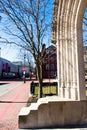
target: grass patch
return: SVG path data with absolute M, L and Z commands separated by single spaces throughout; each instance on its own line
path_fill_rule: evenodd
M 47 95 L 51 96 L 52 95 L 57 95 L 57 91 L 58 93 L 57 89 L 58 87 L 57 86 L 57 82 L 51 82 L 53 83 L 46 82 L 44 83 L 42 83 L 42 97 Z M 31 91 L 30 89 L 31 93 L 31 94 L 36 95 L 38 95 L 39 88 L 39 84 L 37 83 L 33 83 L 35 82 L 31 83 Z
M 87 95 L 87 89 L 86 91 L 86 97 Z
M 57 95 L 57 85 L 52 85 L 47 84 L 43 85 L 42 89 L 43 95 L 42 93 L 42 97 L 44 97 L 48 95 L 48 96 Z M 27 106 L 30 106 L 31 103 L 37 102 L 38 98 L 38 88 L 39 90 L 38 84 L 35 84 L 35 89 L 34 94 L 30 97 L 29 98 L 28 103 L 27 101 Z
M 57 95 L 57 87 L 55 86 L 44 86 L 43 85 L 42 90 L 43 95 L 51 95 L 49 94 L 53 95 Z M 39 87 L 37 86 L 35 86 L 35 90 L 34 95 L 38 95 L 38 91 Z

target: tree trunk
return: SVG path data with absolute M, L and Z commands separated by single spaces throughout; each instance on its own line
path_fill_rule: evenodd
M 38 78 L 37 76 L 39 83 L 38 96 L 38 98 L 42 98 L 42 66 L 38 64 L 37 67 L 37 74 Z

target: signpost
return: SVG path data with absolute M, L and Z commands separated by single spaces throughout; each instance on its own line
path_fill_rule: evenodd
M 26 71 L 26 67 L 24 67 L 22 68 L 23 72 Z
M 26 82 L 25 79 L 25 75 L 26 67 L 23 67 L 22 69 L 23 73 L 23 77 L 24 83 Z

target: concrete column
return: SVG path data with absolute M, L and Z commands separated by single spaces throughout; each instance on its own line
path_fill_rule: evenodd
M 84 56 L 83 58 L 84 54 L 83 49 L 83 45 L 82 36 L 83 38 L 82 33 L 82 24 L 83 16 L 85 9 L 87 5 L 87 0 L 80 0 L 78 4 L 77 14 L 75 20 L 76 34 L 77 37 L 76 38 L 77 43 L 76 46 L 76 60 L 77 58 L 76 62 L 78 62 L 76 64 L 78 69 L 77 70 L 77 82 L 78 96 L 78 100 L 86 100 L 85 89 L 85 77 L 84 62 Z
M 73 30 L 71 22 L 72 18 L 72 13 L 74 12 L 72 12 L 74 4 L 74 0 L 72 0 L 71 2 L 70 0 L 70 4 L 69 17 L 69 21 L 68 19 L 69 23 L 68 26 L 68 30 L 69 44 L 69 75 L 70 89 L 69 87 L 70 93 L 70 97 L 71 99 L 72 90 L 71 92 L 73 78 L 73 72 L 72 65 L 73 67 L 72 58 L 73 53 L 72 52 L 72 33 L 73 35 L 72 28 Z
M 56 55 L 60 55 L 58 57 L 58 76 L 59 78 L 58 85 L 61 91 L 60 92 L 61 97 L 65 97 L 74 99 L 75 100 L 81 100 L 85 99 L 86 96 L 85 95 L 84 76 L 83 55 L 82 38 L 82 21 L 85 8 L 87 5 L 87 0 L 55 0 L 55 3 L 58 7 L 58 15 L 53 15 L 56 17 L 57 17 L 58 22 L 57 23 L 57 35 L 58 33 L 57 40 L 57 44 L 58 54 Z M 56 6 L 55 4 L 55 9 L 54 12 L 56 10 Z M 56 21 L 56 18 L 55 19 Z M 56 31 L 55 32 L 56 34 Z
M 60 44 L 58 40 L 56 46 L 57 44 L 57 72 L 58 84 L 58 93 L 57 91 L 58 95 L 60 95 L 60 91 L 61 83 L 61 79 L 60 74 L 61 76 L 60 65 Z
M 78 68 L 76 66 L 76 36 L 75 23 L 76 13 L 78 5 L 79 0 L 78 0 L 74 2 L 73 11 L 71 25 L 71 32 L 72 36 L 71 34 L 72 42 L 72 83 L 71 94 L 71 98 L 74 99 L 78 99 L 77 90 L 77 70 Z
M 57 71 L 58 85 L 58 93 L 59 97 L 61 94 L 61 90 L 60 92 L 61 88 L 61 65 L 60 52 L 61 54 L 60 45 L 60 33 L 59 35 L 60 25 L 59 27 L 60 23 L 60 14 L 61 6 L 62 2 L 61 4 L 62 1 L 60 1 L 58 5 L 57 19 L 57 45 L 56 43 L 57 47 Z
M 67 1 L 66 1 L 65 5 L 66 11 L 65 9 L 64 19 L 65 25 L 64 23 L 65 30 L 64 28 L 65 42 L 65 68 L 66 66 L 65 71 L 65 96 L 66 98 L 70 98 L 70 60 L 69 62 L 70 58 L 70 52 L 69 47 L 70 49 L 70 45 L 69 32 L 68 34 L 69 28 L 69 21 L 70 9 L 70 5 L 71 1 L 69 0 Z
M 63 55 L 64 57 L 63 52 L 64 48 L 63 47 L 63 42 L 64 44 L 63 37 L 63 20 L 64 8 L 65 0 L 63 0 L 61 3 L 61 7 L 60 11 L 61 9 L 60 16 L 60 52 L 62 53 L 60 53 L 61 67 L 61 91 L 60 89 L 61 93 L 61 97 L 65 97 L 64 86 L 65 88 L 64 77 L 64 62 L 62 61 L 64 61 L 63 57 L 64 59 Z

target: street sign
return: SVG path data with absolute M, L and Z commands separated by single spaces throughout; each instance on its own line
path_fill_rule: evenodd
M 26 67 L 23 67 L 22 70 L 25 71 L 26 71 Z

